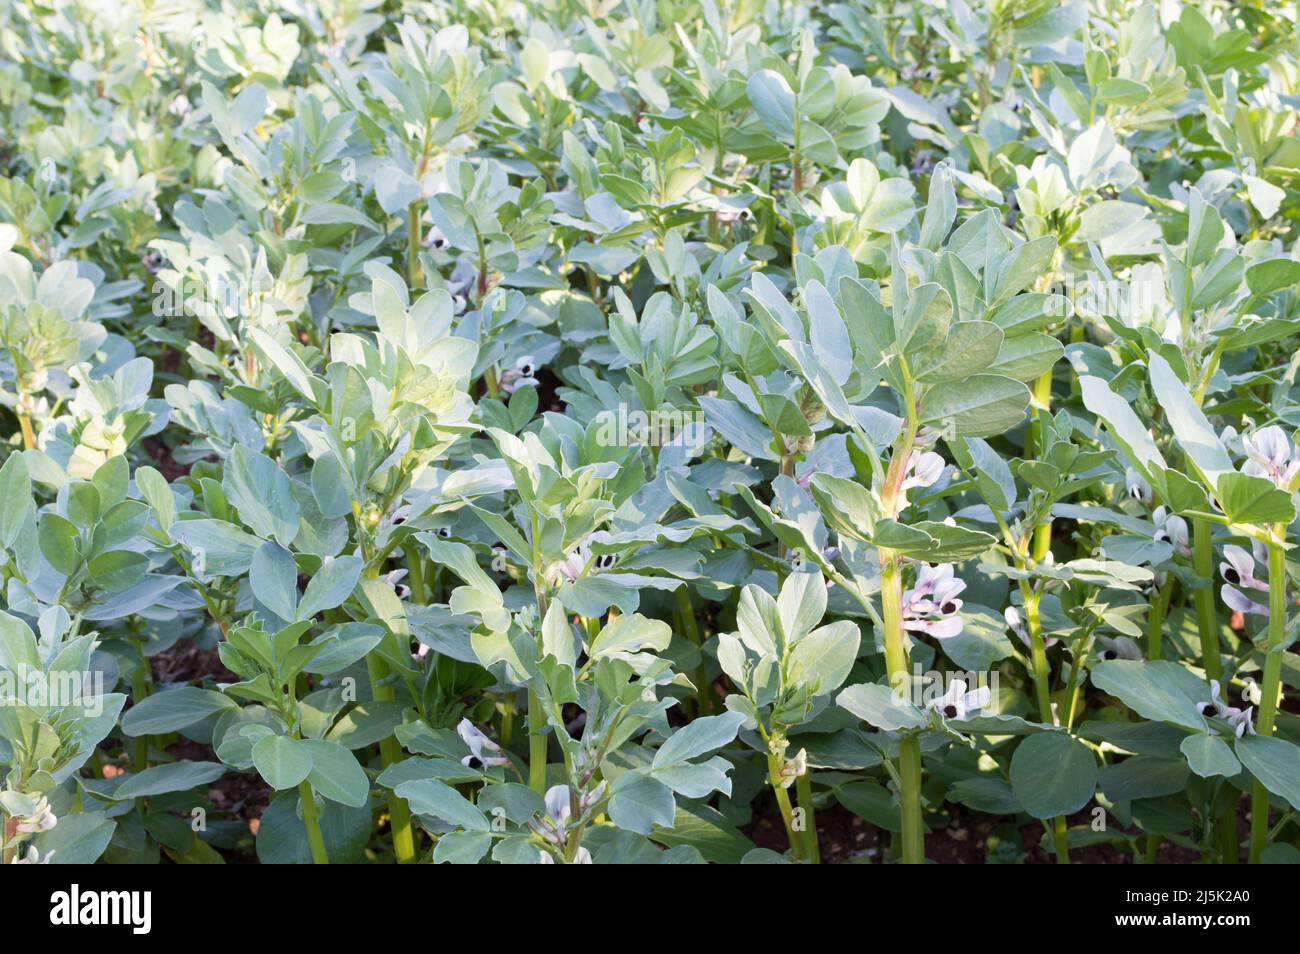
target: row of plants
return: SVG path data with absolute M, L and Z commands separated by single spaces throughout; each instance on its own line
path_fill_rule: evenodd
M 1294 12 L 1264 2 L 1079 0 L 760 2 L 491 0 L 324 2 L 69 2 L 5 7 L 0 18 L 0 604 L 0 850 L 6 863 L 160 862 L 753 863 L 943 860 L 974 830 L 973 860 L 1300 862 L 1300 661 L 1296 654 L 1300 271 L 1292 225 L 1300 215 L 1299 70 Z

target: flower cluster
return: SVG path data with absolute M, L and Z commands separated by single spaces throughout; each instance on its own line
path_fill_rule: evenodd
M 471 749 L 471 754 L 462 758 L 462 764 L 468 767 L 476 766 L 483 768 L 510 764 L 509 759 L 503 753 L 501 746 L 494 741 L 476 727 L 467 719 L 462 719 L 457 726 L 456 731 L 460 738 Z
M 950 564 L 931 565 L 922 563 L 914 586 L 904 593 L 902 606 L 903 624 L 906 629 L 941 639 L 954 637 L 962 633 L 963 623 L 960 613 L 963 602 L 958 596 L 966 589 L 966 582 L 954 576 L 954 566 Z
M 1216 680 L 1210 680 L 1210 701 L 1198 703 L 1197 708 L 1201 715 L 1206 716 L 1213 715 L 1227 722 L 1237 738 L 1247 734 L 1254 734 L 1253 714 L 1254 710 L 1253 706 L 1242 709 L 1228 705 L 1222 700 L 1220 683 Z

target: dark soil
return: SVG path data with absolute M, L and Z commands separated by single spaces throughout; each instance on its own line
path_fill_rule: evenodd
M 170 449 L 159 436 L 150 436 L 143 439 L 142 446 L 154 462 L 156 467 L 170 483 L 188 474 L 191 466 L 179 463 L 173 459 Z
M 239 818 L 250 822 L 250 830 L 255 833 L 257 821 L 269 803 L 271 790 L 258 774 L 251 772 L 243 773 L 229 772 L 209 785 L 208 797 L 214 811 L 228 818 Z M 201 761 L 218 761 L 215 753 L 210 746 L 183 738 L 165 748 L 167 753 L 178 760 Z
M 180 639 L 175 644 L 151 658 L 153 678 L 156 683 L 171 684 L 207 679 L 222 682 L 238 682 L 238 677 L 223 665 L 216 651 L 202 649 L 190 639 Z
M 926 836 L 926 856 L 929 861 L 941 864 L 984 864 L 992 860 L 1024 864 L 1056 864 L 1055 855 L 1042 845 L 1044 828 L 1036 822 L 1019 826 L 1011 825 L 1003 818 L 975 813 L 955 804 L 945 806 L 949 819 L 947 826 L 933 828 Z M 822 863 L 882 863 L 889 860 L 891 834 L 874 826 L 837 804 L 817 810 L 816 819 Z M 757 846 L 781 853 L 788 849 L 787 837 L 779 815 L 765 815 L 741 829 Z M 1117 845 L 1096 845 L 1071 849 L 1070 862 L 1082 864 L 1137 864 L 1134 854 Z M 1165 841 L 1157 848 L 1156 864 L 1198 864 L 1200 854 Z M 1239 807 L 1239 828 L 1244 841 L 1248 831 L 1244 798 Z M 1092 817 L 1085 812 L 1071 818 L 1070 825 L 1087 825 Z M 990 859 L 1000 841 L 1004 844 L 1001 859 Z

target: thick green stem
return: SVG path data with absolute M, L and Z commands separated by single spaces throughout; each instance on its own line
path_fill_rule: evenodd
M 880 548 L 882 614 L 886 659 L 890 686 L 897 693 L 909 686 L 910 668 L 904 637 L 902 614 L 902 585 L 901 558 L 891 550 Z M 915 734 L 906 734 L 900 739 L 899 766 L 902 861 L 907 864 L 923 864 L 925 859 L 921 803 L 921 786 L 922 764 L 919 739 Z
M 1069 854 L 1068 829 L 1067 821 L 1064 816 L 1057 816 L 1053 820 L 1054 847 L 1056 858 L 1058 864 L 1070 864 Z
M 133 637 L 132 641 L 139 655 L 139 660 L 132 673 L 131 680 L 133 704 L 140 704 L 149 694 L 149 662 L 144 653 L 142 640 Z M 134 741 L 132 756 L 132 771 L 138 773 L 147 768 L 149 741 L 148 735 L 140 735 Z
M 419 202 L 414 202 L 408 207 L 407 224 L 408 231 L 407 242 L 407 278 L 408 286 L 413 290 L 421 285 L 422 279 L 421 268 L 419 257 L 422 236 L 421 231 L 421 211 Z
M 530 688 L 527 693 L 529 744 L 529 785 L 538 794 L 544 794 L 546 789 L 547 752 L 546 719 L 540 697 Z
M 1208 678 L 1222 681 L 1223 671 L 1220 649 L 1217 612 L 1212 581 L 1214 571 L 1213 560 L 1212 524 L 1201 519 L 1194 519 L 1192 525 L 1193 567 L 1199 581 L 1193 592 L 1193 598 L 1201 644 L 1203 667 Z M 1231 864 L 1237 861 L 1238 839 L 1236 829 L 1236 801 L 1234 798 L 1217 821 L 1220 863 Z
M 694 677 L 697 693 L 697 707 L 699 715 L 710 715 L 714 709 L 712 687 L 708 678 L 708 661 L 704 653 L 703 642 L 696 619 L 695 612 L 691 598 L 689 587 L 682 585 L 676 590 L 676 595 L 681 624 L 685 634 L 696 647 L 700 655 L 700 662 L 695 670 Z
M 1220 654 L 1218 624 L 1212 582 L 1214 570 L 1213 561 L 1212 524 L 1202 519 L 1194 519 L 1192 528 L 1193 544 L 1193 567 L 1198 578 L 1198 585 L 1193 592 L 1193 596 L 1201 642 L 1203 666 L 1208 678 L 1221 681 L 1223 672 Z
M 1158 590 L 1150 606 L 1147 623 L 1147 655 L 1153 661 L 1162 659 L 1162 639 L 1165 616 L 1168 606 L 1175 577 L 1170 573 L 1165 582 Z M 1147 834 L 1144 861 L 1148 864 L 1154 864 L 1160 838 L 1156 834 Z
M 1040 593 L 1030 590 L 1022 590 L 1026 614 L 1026 622 L 1031 644 L 1031 659 L 1034 672 L 1035 693 L 1039 709 L 1040 721 L 1049 725 L 1054 723 L 1050 690 L 1050 676 L 1045 643 L 1042 633 L 1039 607 Z M 1057 864 L 1069 864 L 1068 830 L 1066 820 L 1062 815 L 1053 819 L 1052 828 Z
M 387 801 L 395 856 L 398 864 L 409 864 L 415 861 L 414 837 L 409 807 L 405 801 L 390 790 L 387 794 Z M 377 702 L 391 702 L 395 697 L 392 687 L 382 682 L 388 674 L 387 664 L 372 652 L 367 658 L 367 669 L 371 685 L 372 697 Z M 385 768 L 401 760 L 401 747 L 395 736 L 390 735 L 380 742 L 381 763 Z
M 806 860 L 806 844 L 801 832 L 796 831 L 795 827 L 793 809 L 787 789 L 782 784 L 783 758 L 779 755 L 769 752 L 768 758 L 769 780 L 773 787 L 791 848 L 793 860 L 800 863 Z
M 798 805 L 803 812 L 803 820 L 804 828 L 802 834 L 805 844 L 805 854 L 810 863 L 820 864 L 820 849 L 815 818 L 815 810 L 812 793 L 810 772 L 806 771 L 797 778 L 796 784 Z
M 1256 733 L 1262 736 L 1272 736 L 1274 729 L 1281 691 L 1281 664 L 1286 641 L 1286 583 L 1285 550 L 1279 541 L 1285 537 L 1286 525 L 1280 524 L 1274 527 L 1274 541 L 1269 543 L 1269 623 L 1259 716 L 1256 725 Z M 1257 865 L 1268 842 L 1269 793 L 1260 781 L 1256 780 L 1252 792 L 1250 851 L 1250 862 Z
M 315 796 L 309 782 L 305 779 L 299 786 L 299 793 L 302 810 L 302 815 L 306 830 L 312 858 L 313 864 L 329 864 L 328 854 L 320 825 L 318 809 L 315 800 Z
M 1164 622 L 1171 596 L 1174 578 L 1170 573 L 1164 584 L 1158 590 L 1151 604 L 1148 616 L 1147 638 L 1148 642 L 1147 651 L 1149 659 L 1154 661 L 1162 659 L 1162 641 Z

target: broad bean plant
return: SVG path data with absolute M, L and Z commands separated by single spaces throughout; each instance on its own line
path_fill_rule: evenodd
M 1222 0 L 852 0 L 780 4 L 755 0 L 340 2 L 72 0 L 0 6 L 0 842 L 4 863 L 529 863 L 1300 862 L 1300 523 L 1300 248 L 1300 60 L 1294 7 Z

